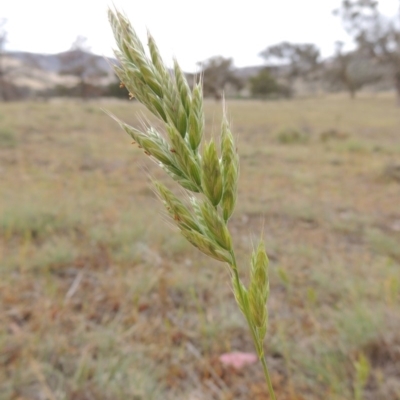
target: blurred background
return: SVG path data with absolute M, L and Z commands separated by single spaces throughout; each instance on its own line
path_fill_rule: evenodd
M 150 1 L 140 4 L 120 0 L 115 5 L 127 13 L 142 40 L 146 41 L 146 29 L 150 30 L 156 39 L 164 57 L 170 64 L 173 56 L 179 58 L 182 68 L 189 73 L 204 73 L 206 94 L 217 97 L 224 91 L 231 97 L 256 97 L 306 95 L 346 91 L 353 97 L 359 90 L 399 92 L 399 61 L 397 53 L 399 29 L 398 3 L 394 0 L 381 0 L 378 8 L 373 1 L 349 3 L 332 0 L 321 2 L 310 0 L 301 3 L 285 0 L 273 6 L 255 0 L 247 4 L 220 2 L 205 2 L 200 6 L 176 0 L 167 2 Z M 1 6 L 0 55 L 1 96 L 4 101 L 38 98 L 43 99 L 60 96 L 94 97 L 126 95 L 116 88 L 118 83 L 113 73 L 113 39 L 107 21 L 107 1 L 56 3 L 42 0 L 34 3 L 16 1 Z
M 149 185 L 149 174 L 174 187 L 102 110 L 108 110 L 137 128 L 145 117 L 158 128 L 160 124 L 121 85 L 113 71 L 115 43 L 107 19 L 108 1 L 30 2 L 17 0 L 0 4 L 0 399 L 76 399 L 190 399 L 269 399 L 261 370 L 257 363 L 236 368 L 221 361 L 223 353 L 254 352 L 245 322 L 234 302 L 226 269 L 201 255 L 165 223 L 162 210 Z M 176 56 L 191 85 L 203 76 L 207 136 L 218 135 L 224 94 L 242 162 L 238 206 L 230 225 L 243 278 L 246 282 L 251 248 L 263 228 L 270 263 L 271 286 L 269 327 L 265 347 L 278 399 L 400 400 L 400 2 L 393 0 L 282 0 L 278 2 L 179 1 L 175 0 L 138 2 L 115 0 L 113 4 L 127 15 L 145 44 L 147 28 L 153 35 L 168 67 Z

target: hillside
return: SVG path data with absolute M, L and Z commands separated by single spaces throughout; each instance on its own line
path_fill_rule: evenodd
M 6 52 L 0 59 L 0 79 L 3 71 L 3 83 L 0 87 L 0 97 L 9 100 L 15 100 L 40 96 L 45 97 L 49 96 L 66 95 L 74 88 L 76 88 L 84 82 L 89 87 L 88 96 L 97 96 L 102 94 L 95 88 L 104 87 L 116 81 L 112 66 L 117 61 L 112 58 L 108 58 L 79 50 L 74 50 L 55 54 L 41 54 L 25 52 Z M 321 74 L 311 82 L 306 82 L 300 78 L 295 84 L 296 92 L 300 94 L 308 94 L 328 90 L 344 90 L 340 86 L 331 88 L 322 73 Z M 261 70 L 264 66 L 250 66 L 237 68 L 235 72 L 238 78 L 245 81 L 254 76 Z M 375 91 L 391 89 L 391 83 L 387 76 L 387 71 L 382 71 L 383 80 L 369 85 L 367 89 Z M 286 66 L 272 66 L 274 75 L 282 77 Z M 369 60 L 361 59 L 356 62 L 360 65 L 367 65 L 370 70 L 376 68 Z M 322 62 L 326 68 L 330 68 L 333 62 L 330 58 Z M 247 96 L 246 88 L 243 93 Z M 230 92 L 229 87 L 226 92 Z M 360 69 L 357 67 L 356 72 Z
M 40 54 L 25 52 L 9 52 L 4 54 L 2 58 L 2 67 L 4 74 L 5 88 L 9 91 L 8 95 L 12 98 L 29 97 L 49 92 L 59 86 L 70 88 L 76 86 L 83 78 L 87 82 L 94 85 L 103 86 L 115 81 L 112 65 L 116 60 L 77 50 L 53 54 Z

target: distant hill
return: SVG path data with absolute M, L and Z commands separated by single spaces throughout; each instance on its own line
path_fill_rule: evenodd
M 79 83 L 79 77 L 80 73 L 94 85 L 104 86 L 116 81 L 112 66 L 118 62 L 113 58 L 107 58 L 94 54 L 78 50 L 73 50 L 55 54 L 42 54 L 26 52 L 9 52 L 4 55 L 3 61 L 6 71 L 6 81 L 16 87 L 18 93 L 23 93 L 23 97 L 28 95 L 32 96 L 53 90 L 58 86 L 63 86 L 69 88 Z M 264 66 L 249 66 L 251 67 L 238 68 L 236 71 L 238 77 L 245 80 L 257 74 Z M 188 74 L 189 79 L 193 74 Z
M 105 87 L 117 81 L 112 66 L 117 63 L 117 60 L 78 50 L 72 50 L 55 54 L 41 54 L 25 52 L 8 52 L 3 54 L 2 64 L 5 71 L 5 87 L 12 95 L 8 98 L 13 99 L 32 97 L 39 95 L 55 95 L 60 88 L 65 88 L 66 92 L 84 80 L 94 87 Z M 237 77 L 245 81 L 259 73 L 264 66 L 260 66 L 250 66 L 236 69 L 235 73 Z M 312 83 L 312 88 L 300 79 L 296 86 L 296 90 L 300 93 L 315 92 L 316 87 L 325 87 L 325 82 L 320 79 Z M 278 78 L 284 71 L 286 66 L 273 66 L 272 71 Z M 328 68 L 332 60 L 328 59 L 323 62 Z M 187 74 L 189 81 L 193 81 L 193 74 Z M 375 89 L 381 89 L 382 84 Z M 389 87 L 385 83 L 384 88 Z
M 92 84 L 103 86 L 111 83 L 116 80 L 113 70 L 112 65 L 116 63 L 116 59 L 108 58 L 78 50 L 74 50 L 55 54 L 41 54 L 25 52 L 8 52 L 3 55 L 2 65 L 5 72 L 5 80 L 9 87 L 14 88 L 14 92 L 17 98 L 22 92 L 24 97 L 51 91 L 58 86 L 63 86 L 69 88 L 77 85 L 82 77 L 87 80 Z
M 116 63 L 116 60 L 112 58 L 108 58 L 94 54 L 79 50 L 72 50 L 55 54 L 44 54 L 25 52 L 8 52 L 5 54 L 5 58 L 17 61 L 20 65 L 52 73 L 61 73 L 66 70 L 73 68 L 78 64 L 91 63 L 95 60 L 95 66 L 107 74 L 113 74 L 111 65 Z

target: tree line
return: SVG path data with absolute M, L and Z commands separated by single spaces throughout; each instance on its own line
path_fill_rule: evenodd
M 317 46 L 311 43 L 298 43 L 282 42 L 268 47 L 259 53 L 267 65 L 254 76 L 250 78 L 248 86 L 253 97 L 291 97 L 295 92 L 295 84 L 299 79 L 306 83 L 314 83 L 319 82 L 325 90 L 344 90 L 348 92 L 351 98 L 355 98 L 357 92 L 369 84 L 375 84 L 385 79 L 392 83 L 390 87 L 395 90 L 400 105 L 400 8 L 397 16 L 390 18 L 381 13 L 376 0 L 342 0 L 340 7 L 332 12 L 341 19 L 344 29 L 354 39 L 355 50 L 344 52 L 344 43 L 336 42 L 333 56 L 327 60 L 322 59 L 320 51 Z M 215 75 L 219 72 L 228 78 L 234 75 L 232 60 L 216 57 L 207 61 L 203 70 L 204 81 L 210 95 L 224 91 L 226 84 L 231 82 L 231 79 L 216 79 Z M 235 82 L 237 88 L 243 87 L 244 83 L 239 84 Z

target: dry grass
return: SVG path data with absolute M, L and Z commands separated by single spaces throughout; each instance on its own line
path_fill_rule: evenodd
M 137 112 L 144 109 L 136 103 L 51 103 L 2 104 L 0 117 L 0 399 L 145 399 L 268 399 L 262 373 L 256 365 L 238 372 L 220 365 L 218 355 L 229 350 L 253 351 L 245 322 L 236 307 L 227 281 L 227 271 L 197 252 L 162 221 L 161 209 L 143 175 L 143 170 L 165 181 L 165 176 L 136 149 L 115 123 L 99 110 L 103 106 L 131 125 L 138 125 Z M 285 102 L 231 102 L 228 107 L 238 139 L 241 162 L 238 208 L 231 225 L 240 263 L 248 260 L 254 239 L 249 232 L 259 232 L 264 223 L 267 249 L 271 259 L 270 325 L 266 347 L 278 399 L 354 399 L 355 364 L 363 353 L 371 363 L 371 373 L 364 391 L 364 399 L 400 399 L 400 275 L 400 184 L 385 177 L 385 168 L 400 158 L 400 116 L 391 97 L 361 98 L 353 102 L 344 98 L 334 97 Z M 220 105 L 206 103 L 207 132 L 220 129 Z M 307 135 L 307 141 L 280 141 L 280 132 L 294 129 Z M 330 130 L 347 133 L 344 137 L 321 140 L 321 134 Z

